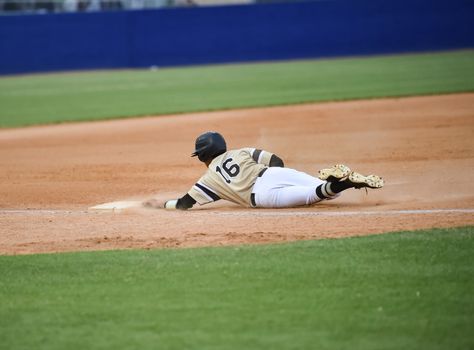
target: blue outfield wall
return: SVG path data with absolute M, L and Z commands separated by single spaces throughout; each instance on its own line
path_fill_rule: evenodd
M 237 6 L 183 8 L 135 11 L 11 16 L 0 16 L 0 74 L 64 70 L 188 65 L 199 64 L 357 55 L 363 55 L 470 48 L 474 47 L 474 0 L 328 0 L 319 1 Z

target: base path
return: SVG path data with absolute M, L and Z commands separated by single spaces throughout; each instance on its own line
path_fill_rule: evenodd
M 87 250 L 139 248 L 212 246 L 247 243 L 276 242 L 370 234 L 423 228 L 474 225 L 474 94 L 452 95 L 328 103 L 215 112 L 0 130 L 0 254 L 17 254 Z M 160 199 L 175 198 L 185 193 L 206 169 L 198 160 L 190 157 L 196 136 L 207 130 L 217 130 L 227 138 L 229 148 L 256 147 L 272 151 L 285 160 L 286 166 L 314 174 L 321 168 L 341 162 L 362 173 L 374 173 L 384 177 L 387 186 L 380 190 L 348 190 L 338 199 L 309 207 L 275 210 L 242 208 L 224 201 L 185 212 L 135 208 L 111 211 L 87 209 L 108 202 L 135 202 L 154 197 Z

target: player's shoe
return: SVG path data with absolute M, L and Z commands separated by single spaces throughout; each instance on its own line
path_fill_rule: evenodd
M 347 180 L 351 172 L 350 168 L 342 164 L 337 164 L 330 168 L 320 170 L 318 173 L 318 178 L 329 182 L 337 182 Z
M 344 181 L 346 181 L 351 184 L 354 188 L 358 189 L 363 188 L 370 188 L 374 189 L 381 188 L 384 186 L 384 180 L 380 177 L 376 175 L 368 175 L 366 176 L 356 172 L 351 172 L 347 179 Z
M 384 180 L 380 177 L 376 175 L 368 175 L 366 176 L 356 172 L 350 170 L 350 168 L 342 164 L 338 164 L 330 168 L 320 170 L 318 174 L 318 178 L 325 181 L 330 182 L 343 182 L 347 183 L 352 187 L 357 189 L 364 188 L 370 188 L 375 189 L 380 188 L 384 186 Z

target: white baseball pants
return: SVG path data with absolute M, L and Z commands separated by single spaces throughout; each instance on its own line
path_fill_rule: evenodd
M 322 200 L 316 194 L 316 188 L 326 182 L 302 172 L 290 168 L 270 167 L 263 175 L 257 179 L 252 191 L 254 195 L 256 207 L 265 208 L 280 208 L 300 206 L 313 204 Z M 337 197 L 338 195 L 333 196 L 333 198 Z

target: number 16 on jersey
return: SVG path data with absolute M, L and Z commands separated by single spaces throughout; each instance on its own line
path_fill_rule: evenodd
M 216 166 L 216 172 L 218 172 L 224 179 L 228 184 L 231 183 L 231 178 L 236 177 L 240 172 L 240 167 L 236 164 L 232 164 L 233 159 L 231 158 L 227 158 L 222 164 L 222 170 L 220 166 Z

